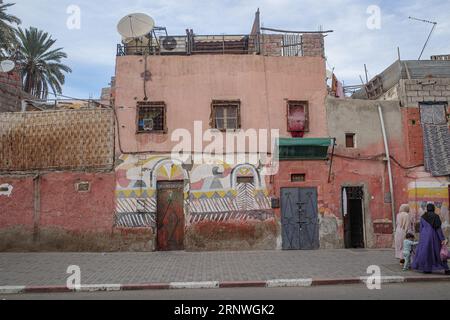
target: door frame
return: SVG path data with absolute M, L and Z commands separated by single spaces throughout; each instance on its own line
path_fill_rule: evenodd
M 368 248 L 367 235 L 367 223 L 366 216 L 367 218 L 366 209 L 366 203 L 367 189 L 365 185 L 357 184 L 346 184 L 341 186 L 341 192 L 340 196 L 341 206 L 341 212 L 343 220 L 344 226 L 344 248 L 345 246 L 345 233 L 346 227 L 345 223 L 344 210 L 343 193 L 344 189 L 349 188 L 358 188 L 362 189 L 363 195 L 361 199 L 361 204 L 362 212 L 361 210 L 363 223 L 362 225 L 363 229 L 363 236 L 364 246 L 363 250 Z M 348 199 L 347 197 L 347 201 L 348 203 Z
M 158 184 L 171 183 L 176 184 L 177 182 L 181 186 L 182 192 L 182 200 L 183 222 L 183 249 L 181 250 L 186 250 L 186 217 L 185 196 L 185 191 L 186 181 L 184 180 L 157 180 L 156 183 L 156 228 L 155 237 L 156 241 L 155 244 L 155 248 L 157 252 L 165 252 L 161 250 L 159 250 L 158 235 L 159 228 L 158 227 L 158 193 L 160 189 Z

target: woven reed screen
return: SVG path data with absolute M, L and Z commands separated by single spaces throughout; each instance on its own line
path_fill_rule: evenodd
M 96 169 L 112 169 L 113 165 L 114 145 L 114 118 L 112 110 L 104 109 L 96 109 L 94 110 L 73 110 L 15 113 L 0 113 L 0 171 L 52 170 L 65 169 L 73 170 Z

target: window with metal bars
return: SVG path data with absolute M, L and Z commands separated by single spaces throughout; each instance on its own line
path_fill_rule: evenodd
M 137 113 L 138 117 L 137 122 L 137 133 L 150 133 L 154 132 L 158 133 L 162 133 L 166 132 L 166 106 L 164 102 L 138 102 L 137 109 Z
M 235 100 L 233 101 L 219 101 L 215 100 L 212 104 L 212 127 L 221 131 L 241 129 L 240 116 L 240 101 Z

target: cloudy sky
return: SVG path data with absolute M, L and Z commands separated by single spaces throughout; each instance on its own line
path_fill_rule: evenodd
M 432 25 L 409 20 L 409 15 L 438 22 L 437 28 L 424 55 L 427 59 L 434 54 L 450 54 L 450 0 L 399 0 L 395 1 L 379 0 L 203 0 L 41 0 L 4 0 L 5 3 L 13 2 L 17 4 L 9 11 L 22 19 L 24 27 L 33 26 L 49 32 L 58 40 L 57 45 L 64 48 L 70 57 L 66 63 L 72 67 L 73 73 L 68 75 L 64 91 L 65 95 L 81 98 L 98 97 L 102 88 L 108 85 L 110 77 L 114 74 L 116 44 L 121 41 L 115 26 L 122 16 L 134 12 L 143 12 L 153 16 L 157 25 L 167 27 L 169 34 L 184 34 L 186 28 L 192 28 L 197 34 L 244 34 L 250 31 L 255 11 L 259 6 L 263 26 L 276 28 L 296 30 L 317 30 L 321 25 L 324 30 L 331 29 L 335 31 L 326 38 L 326 52 L 329 68 L 334 68 L 337 75 L 348 84 L 360 84 L 359 76 L 364 74 L 364 63 L 366 63 L 371 77 L 382 71 L 397 58 L 397 46 L 401 48 L 402 59 L 417 59 Z M 73 30 L 67 28 L 66 23 L 69 16 L 67 10 L 70 5 L 77 5 L 81 11 L 81 28 Z M 381 28 L 367 28 L 367 22 L 371 17 L 368 7 L 376 5 L 381 9 Z

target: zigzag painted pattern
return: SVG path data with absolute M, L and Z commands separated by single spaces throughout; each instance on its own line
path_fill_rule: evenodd
M 238 210 L 241 211 L 253 210 L 257 209 L 254 196 L 255 191 L 255 187 L 253 183 L 242 183 L 237 185 L 238 194 L 237 197 L 236 201 L 237 201 Z
M 154 198 L 145 198 L 139 199 L 133 198 L 129 198 L 127 199 L 117 199 L 116 202 L 116 213 L 126 213 L 142 211 L 148 213 L 156 212 L 157 211 L 156 204 L 156 199 Z M 138 210 L 141 206 L 143 210 Z
M 132 228 L 147 227 L 156 228 L 156 213 L 117 213 L 115 217 L 115 226 L 118 227 Z
M 237 211 L 233 212 L 204 213 L 190 213 L 189 220 L 190 224 L 195 224 L 206 221 L 221 222 L 232 221 L 237 221 L 242 222 L 252 220 L 266 221 L 275 217 L 274 213 L 270 210 L 255 210 L 251 211 L 247 211 L 241 212 Z

